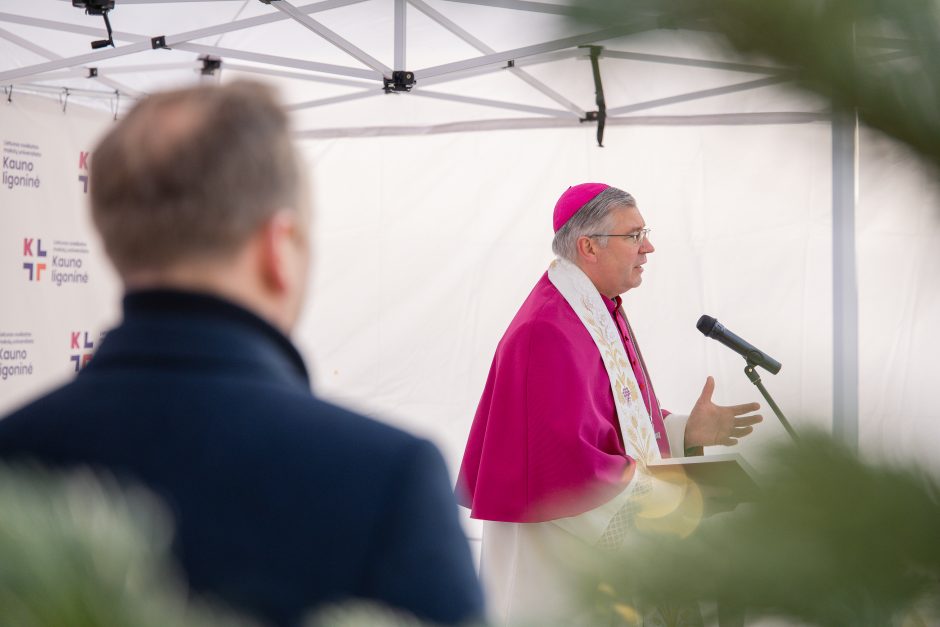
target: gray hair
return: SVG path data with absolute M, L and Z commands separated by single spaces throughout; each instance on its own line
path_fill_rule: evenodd
M 593 234 L 609 232 L 612 227 L 611 210 L 620 207 L 636 207 L 636 201 L 632 195 L 614 187 L 608 187 L 578 210 L 556 233 L 552 243 L 552 250 L 558 256 L 573 262 L 577 260 L 577 242 L 580 237 Z M 597 239 L 599 247 L 607 247 L 608 237 L 601 237 Z

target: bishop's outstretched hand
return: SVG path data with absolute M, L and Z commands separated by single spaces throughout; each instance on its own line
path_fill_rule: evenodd
M 764 420 L 760 414 L 750 414 L 759 409 L 760 405 L 755 402 L 731 406 L 719 406 L 712 401 L 715 385 L 714 377 L 708 376 L 701 394 L 691 412 L 685 431 L 685 448 L 701 446 L 721 445 L 730 446 L 737 444 L 738 440 L 754 431 L 752 426 Z

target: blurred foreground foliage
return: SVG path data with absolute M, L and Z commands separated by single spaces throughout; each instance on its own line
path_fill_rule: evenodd
M 61 477 L 44 471 L 2 468 L 0 472 L 0 625 L 15 627 L 249 627 L 252 623 L 236 615 L 189 598 L 185 587 L 173 568 L 170 556 L 172 525 L 158 501 L 141 490 L 123 490 L 86 472 Z
M 203 600 L 188 590 L 171 554 L 173 523 L 161 502 L 145 489 L 128 486 L 87 470 L 62 475 L 34 467 L 0 467 L 0 627 L 262 627 L 259 623 L 222 606 Z M 308 627 L 420 627 L 426 624 L 405 613 L 371 603 L 359 602 L 325 608 L 309 616 L 304 624 Z
M 645 615 L 644 608 L 693 606 L 700 601 L 719 601 L 722 608 L 753 618 L 771 616 L 818 626 L 886 626 L 914 627 L 940 624 L 940 489 L 935 480 L 916 469 L 866 463 L 824 434 L 806 434 L 798 446 L 791 444 L 770 451 L 760 499 L 730 512 L 707 518 L 688 536 L 636 531 L 623 552 L 585 555 L 576 562 L 586 565 L 586 608 L 599 624 L 630 624 L 629 617 Z M 2 469 L 0 473 L 0 624 L 21 627 L 233 627 L 250 625 L 249 621 L 190 597 L 170 563 L 171 524 L 157 503 L 141 491 L 122 491 L 86 473 L 63 477 Z M 367 603 L 322 609 L 307 622 L 308 627 L 420 627 L 418 620 Z
M 771 58 L 790 69 L 787 74 L 799 85 L 830 99 L 837 110 L 857 110 L 860 120 L 910 146 L 935 165 L 940 165 L 940 48 L 940 4 L 935 0 L 573 0 L 576 18 L 605 26 L 616 24 L 654 24 L 660 28 L 714 31 L 724 36 L 733 49 L 743 56 Z
M 812 433 L 803 437 L 800 446 L 789 444 L 769 452 L 770 465 L 763 477 L 761 499 L 738 507 L 734 512 L 705 519 L 696 531 L 684 539 L 664 534 L 636 534 L 620 556 L 598 555 L 595 562 L 605 584 L 591 597 L 594 607 L 673 605 L 705 600 L 720 601 L 722 610 L 749 617 L 776 616 L 812 625 L 835 626 L 940 625 L 940 491 L 935 481 L 914 468 L 904 469 L 867 464 L 826 435 Z

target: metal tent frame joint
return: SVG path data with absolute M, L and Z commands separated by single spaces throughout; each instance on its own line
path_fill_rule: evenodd
M 216 72 L 222 68 L 222 58 L 209 55 L 203 55 L 199 57 L 199 61 L 203 64 L 199 71 L 202 76 L 214 76 Z
M 410 92 L 416 83 L 414 72 L 402 70 L 396 70 L 391 73 L 391 77 L 383 77 L 383 88 L 385 93 L 400 92 Z

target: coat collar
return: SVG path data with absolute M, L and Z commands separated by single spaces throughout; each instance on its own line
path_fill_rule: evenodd
M 255 314 L 233 303 L 209 294 L 168 290 L 150 290 L 128 293 L 123 300 L 124 320 L 118 327 L 109 332 L 86 370 L 93 372 L 115 367 L 124 368 L 131 366 L 163 366 L 181 370 L 210 368 L 224 372 L 243 372 L 260 379 L 288 381 L 309 388 L 309 375 L 301 356 L 289 339 L 273 326 Z

